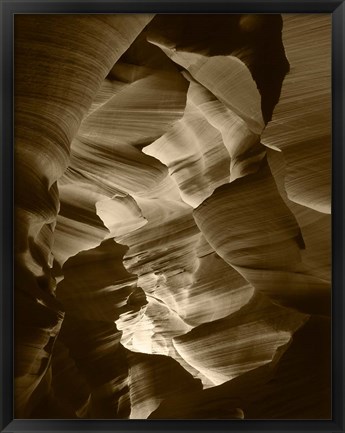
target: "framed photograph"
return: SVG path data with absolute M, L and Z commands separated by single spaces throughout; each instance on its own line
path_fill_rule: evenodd
M 344 432 L 344 59 L 345 9 L 343 1 L 93 1 L 1 1 L 2 37 L 1 251 L 1 432 L 199 432 Z

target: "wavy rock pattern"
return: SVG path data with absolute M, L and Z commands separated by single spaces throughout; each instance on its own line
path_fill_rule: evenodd
M 295 333 L 288 350 L 283 354 L 278 353 L 279 362 L 274 362 L 257 368 L 221 385 L 205 390 L 166 400 L 149 418 L 154 419 L 164 419 L 170 416 L 177 419 L 217 418 L 226 419 L 237 418 L 260 419 L 314 419 L 317 411 L 319 419 L 329 419 L 331 395 L 330 382 L 330 320 L 320 316 L 313 316 Z M 310 344 L 317 334 L 319 344 L 328 349 L 320 353 L 319 346 Z
M 318 15 L 178 15 L 80 15 L 18 16 L 15 20 L 16 91 L 15 284 L 16 341 L 15 390 L 16 418 L 135 419 L 157 418 L 262 419 L 330 418 L 330 339 L 329 320 L 331 275 L 330 172 L 329 65 L 330 17 Z M 323 57 L 315 50 L 321 46 Z
M 290 341 L 291 333 L 301 325 L 306 318 L 301 314 L 292 315 L 290 311 L 279 308 L 260 296 L 255 296 L 248 304 L 237 312 L 217 321 L 213 321 L 195 328 L 187 334 L 174 338 L 174 345 L 179 354 L 196 369 L 200 371 L 212 382 L 216 385 L 222 384 L 247 371 L 271 361 L 277 349 Z
M 27 416 L 30 409 L 30 396 L 40 382 L 48 367 L 53 346 L 51 342 L 56 338 L 61 325 L 63 308 L 52 294 L 55 286 L 51 276 L 53 234 L 59 203 L 56 182 L 67 168 L 69 160 L 69 146 L 99 87 L 113 65 L 125 51 L 152 17 L 144 16 L 128 16 L 124 20 L 119 16 L 46 16 L 24 15 L 15 20 L 15 55 L 16 59 L 15 86 L 15 150 L 16 176 L 15 197 L 16 227 L 20 227 L 16 234 L 15 254 L 16 284 L 16 315 L 20 318 L 17 328 L 17 358 L 23 360 L 23 367 L 17 362 L 16 401 L 18 416 Z M 32 322 L 31 315 L 34 309 L 39 310 L 34 314 L 36 322 L 33 333 L 28 333 L 27 324 Z
M 331 28 L 329 22 L 329 16 L 321 14 L 316 17 L 297 15 L 286 15 L 284 19 L 286 30 L 283 36 L 284 44 L 289 60 L 293 67 L 283 83 L 281 98 L 271 122 L 263 135 L 263 143 L 274 146 L 282 151 L 286 162 L 285 187 L 290 200 L 328 215 L 331 211 L 331 73 Z

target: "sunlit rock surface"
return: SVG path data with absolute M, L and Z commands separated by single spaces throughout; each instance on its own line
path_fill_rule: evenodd
M 127 15 L 31 15 L 15 17 L 15 400 L 15 418 L 80 419 L 330 419 L 330 304 L 331 296 L 330 135 L 330 16 L 322 15 Z

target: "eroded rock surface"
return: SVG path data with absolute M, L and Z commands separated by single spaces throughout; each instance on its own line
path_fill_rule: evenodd
M 330 418 L 330 310 L 331 288 L 330 143 L 330 17 L 325 15 L 126 15 L 28 15 L 15 17 L 15 349 L 15 418 L 138 419 L 321 419 Z

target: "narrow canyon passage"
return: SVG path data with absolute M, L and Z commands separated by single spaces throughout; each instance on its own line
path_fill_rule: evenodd
M 53 15 L 17 15 L 15 21 L 15 417 L 46 419 L 329 419 L 331 415 L 331 107 L 331 16 L 320 14 L 276 15 L 203 14 Z

